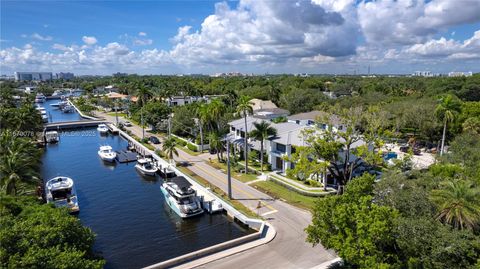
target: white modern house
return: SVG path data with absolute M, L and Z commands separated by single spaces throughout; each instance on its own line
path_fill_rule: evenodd
M 330 127 L 334 130 L 343 130 L 344 126 L 341 123 L 339 118 L 335 117 L 329 121 L 333 123 L 333 127 L 316 120 L 326 115 L 326 112 L 316 111 L 315 111 L 288 116 L 288 122 L 276 123 L 271 122 L 271 126 L 277 130 L 277 135 L 264 141 L 264 148 L 266 152 L 266 158 L 273 171 L 278 171 L 284 174 L 287 169 L 293 168 L 294 164 L 284 159 L 295 152 L 295 148 L 301 146 L 308 146 L 304 132 L 308 129 L 320 132 Z M 229 123 L 230 131 L 229 137 L 230 141 L 240 149 L 244 147 L 245 127 L 245 122 L 244 118 L 240 118 Z M 253 130 L 255 122 L 260 122 L 266 120 L 255 116 L 247 116 L 247 127 L 249 133 Z M 250 138 L 248 140 L 250 150 L 260 150 L 260 142 Z M 365 144 L 365 142 L 361 140 L 352 145 L 352 149 Z M 351 153 L 350 160 L 353 161 L 358 158 Z

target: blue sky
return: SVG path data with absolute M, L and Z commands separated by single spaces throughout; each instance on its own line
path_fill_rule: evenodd
M 1 0 L 0 65 L 2 74 L 11 74 L 15 71 L 69 71 L 79 74 L 110 74 L 117 71 L 144 74 L 201 73 L 229 72 L 236 71 L 248 73 L 363 73 L 370 66 L 374 73 L 411 73 L 416 70 L 427 70 L 435 72 L 464 71 L 480 72 L 480 0 L 389 1 L 321 0 L 276 1 L 270 0 L 246 0 L 226 2 L 210 1 L 11 1 Z

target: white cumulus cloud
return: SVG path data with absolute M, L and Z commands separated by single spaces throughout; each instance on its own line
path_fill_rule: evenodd
M 97 43 L 97 39 L 93 36 L 83 36 L 82 38 L 83 42 L 87 45 L 93 45 Z

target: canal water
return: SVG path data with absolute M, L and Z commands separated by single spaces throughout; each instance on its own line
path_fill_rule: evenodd
M 55 104 L 61 101 L 60 99 L 49 99 L 51 100 L 47 100 L 43 103 L 38 103 L 38 104 L 46 109 L 47 114 L 49 118 L 49 122 L 54 122 L 71 121 L 82 120 L 82 117 L 77 113 L 76 112 L 72 113 L 63 113 L 58 107 L 54 107 L 50 104 Z
M 60 143 L 48 145 L 43 156 L 43 164 L 42 175 L 45 180 L 59 175 L 70 176 L 75 181 L 80 207 L 79 219 L 97 234 L 94 248 L 107 260 L 106 268 L 140 268 L 200 249 L 243 236 L 251 232 L 221 214 L 213 215 L 206 214 L 189 219 L 181 219 L 166 205 L 160 189 L 161 177 L 147 178 L 140 175 L 134 167 L 135 163 L 125 164 L 106 164 L 98 157 L 97 152 L 100 145 L 110 145 L 115 150 L 126 149 L 127 141 L 117 135 L 100 136 L 94 128 L 61 132 Z

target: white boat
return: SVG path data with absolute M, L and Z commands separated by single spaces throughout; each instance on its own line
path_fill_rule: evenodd
M 63 105 L 62 112 L 66 113 L 70 113 L 74 112 L 75 109 L 74 108 L 72 105 L 68 105 L 68 104 L 64 106 Z
M 99 124 L 97 128 L 97 131 L 101 133 L 102 134 L 106 134 L 109 130 L 107 126 L 105 125 L 107 124 Z
M 116 153 L 112 150 L 112 147 L 107 145 L 108 146 L 100 146 L 98 153 L 98 154 L 102 160 L 112 162 L 114 162 L 116 157 Z
M 41 94 L 37 94 L 35 98 L 35 103 L 41 103 L 45 102 L 46 98 L 43 94 L 39 93 Z
M 137 165 L 136 163 L 135 167 L 141 174 L 149 176 L 154 176 L 158 169 L 157 168 L 154 163 L 150 160 L 148 159 L 142 158 L 137 160 Z
M 79 208 L 77 196 L 73 180 L 71 178 L 62 176 L 58 176 L 47 181 L 45 190 L 47 203 L 53 203 L 57 207 L 65 207 L 69 208 L 70 212 L 74 213 L 79 211 Z
M 55 143 L 59 141 L 59 136 L 57 131 L 49 131 L 45 133 L 45 138 L 48 144 L 49 143 Z
M 192 187 L 189 181 L 183 177 L 175 177 L 164 181 L 160 187 L 162 192 L 164 195 L 166 202 L 170 207 L 175 212 L 182 218 L 186 218 L 202 214 L 204 211 L 201 206 L 200 198 L 196 195 L 196 191 Z

